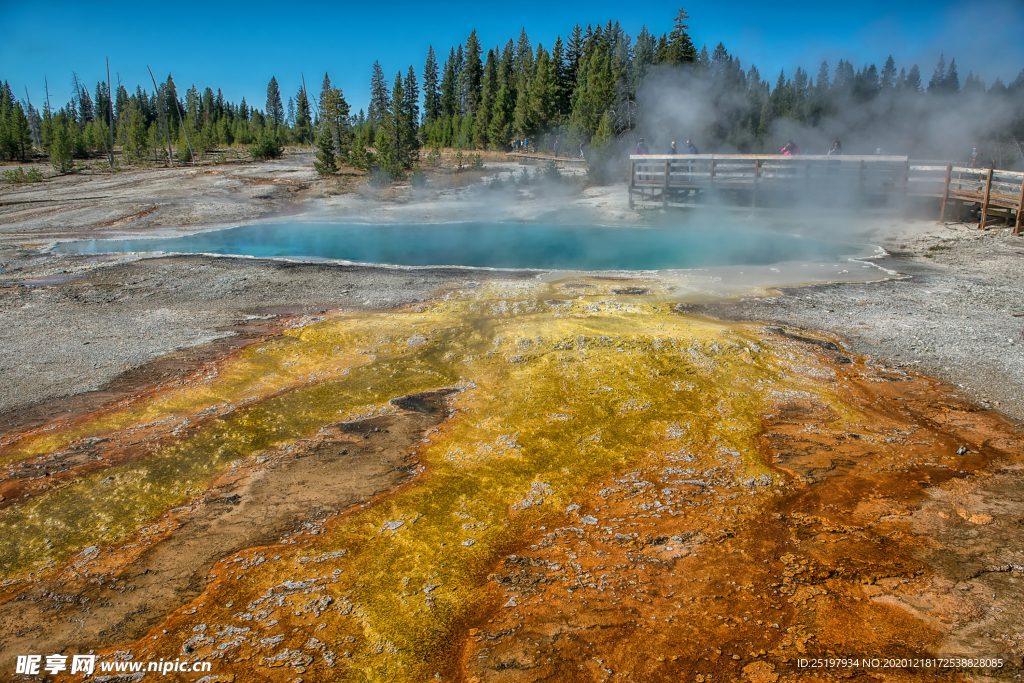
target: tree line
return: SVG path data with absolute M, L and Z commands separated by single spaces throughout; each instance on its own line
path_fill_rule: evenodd
M 904 117 L 923 101 L 949 107 L 966 100 L 1014 106 L 1018 114 L 988 134 L 1024 139 L 1024 70 L 1008 85 L 998 79 L 989 86 L 971 72 L 961 83 L 955 60 L 940 58 L 927 84 L 918 65 L 898 69 L 891 55 L 880 69 L 873 63 L 859 66 L 841 59 L 833 68 L 823 61 L 814 77 L 800 66 L 791 75 L 781 71 L 772 85 L 753 64 L 747 68 L 720 43 L 711 51 L 696 48 L 690 36 L 687 12 L 680 8 L 670 29 L 658 36 L 644 28 L 633 39 L 615 22 L 573 28 L 550 47 L 533 46 L 525 30 L 502 45 L 485 48 L 474 30 L 463 44 L 450 48 L 442 66 L 432 46 L 419 73 L 413 65 L 389 80 L 377 61 L 371 69 L 369 106 L 354 114 L 341 91 L 325 73 L 319 92 L 307 92 L 305 82 L 285 105 L 276 77 L 270 80 L 263 110 L 246 102 L 230 103 L 219 89 L 191 87 L 181 94 L 171 76 L 149 90 L 138 85 L 132 94 L 119 82 L 112 97 L 107 82 L 99 81 L 91 93 L 75 76 L 72 100 L 53 110 L 48 99 L 40 109 L 16 97 L 5 80 L 0 96 L 0 160 L 26 159 L 34 153 L 47 153 L 58 171 L 68 171 L 77 160 L 108 152 L 112 126 L 114 145 L 129 163 L 197 160 L 225 146 L 247 146 L 255 158 L 278 156 L 283 145 L 316 146 L 318 171 L 331 174 L 342 162 L 400 178 L 418 163 L 421 148 L 509 149 L 512 139 L 528 139 L 543 150 L 559 139 L 564 150 L 583 143 L 599 148 L 652 126 L 659 93 L 686 79 L 706 99 L 715 116 L 687 134 L 699 137 L 706 152 L 722 149 L 744 153 L 774 151 L 773 130 L 787 122 L 813 128 L 858 106 L 877 119 Z

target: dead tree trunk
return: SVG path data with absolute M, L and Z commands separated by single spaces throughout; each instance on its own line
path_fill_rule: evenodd
M 193 149 L 191 145 L 190 140 L 180 107 L 176 98 L 175 99 L 175 106 L 179 116 L 179 122 L 185 135 L 187 144 L 189 148 L 193 166 L 195 165 L 196 161 Z
M 313 137 L 313 129 L 312 122 L 310 119 L 309 124 L 309 137 L 311 148 L 315 149 L 315 145 Z M 306 97 L 307 106 L 308 106 L 310 95 L 305 83 L 304 76 L 304 72 L 302 75 L 303 90 Z
M 110 143 L 108 152 L 109 156 L 109 163 L 112 170 L 114 167 L 114 150 L 113 113 L 114 99 L 111 84 L 109 65 L 109 56 L 106 59 L 108 82 L 108 122 Z

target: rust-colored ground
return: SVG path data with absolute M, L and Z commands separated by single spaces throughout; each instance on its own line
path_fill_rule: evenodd
M 1016 680 L 1024 647 L 1024 438 L 1016 427 L 953 396 L 947 386 L 847 353 L 820 334 L 688 318 L 663 306 L 656 283 L 626 290 L 600 281 L 522 287 L 395 312 L 342 315 L 260 344 L 223 349 L 208 371 L 161 384 L 148 381 L 45 422 L 37 411 L 4 433 L 1 523 L 39 554 L 6 549 L 0 593 L 0 666 L 7 676 L 16 654 L 97 651 L 103 660 L 210 660 L 211 674 L 170 674 L 167 680 L 244 681 L 586 681 Z M 1003 668 L 883 666 L 887 658 L 1000 657 Z M 801 664 L 831 657 L 858 658 L 859 667 L 820 669 Z M 90 523 L 75 528 L 75 500 Z
M 459 675 L 470 681 L 763 681 L 856 679 L 903 680 L 955 680 L 951 669 L 840 668 L 825 672 L 799 667 L 799 660 L 829 657 L 974 657 L 998 654 L 1009 660 L 998 678 L 1016 679 L 1022 651 L 1022 528 L 1024 520 L 1020 437 L 1000 417 L 948 396 L 948 389 L 933 381 L 857 361 L 835 365 L 835 354 L 816 352 L 813 359 L 837 374 L 834 383 L 865 418 L 836 428 L 834 411 L 802 396 L 784 397 L 763 419 L 764 431 L 758 440 L 763 458 L 784 475 L 786 483 L 769 493 L 716 480 L 706 463 L 653 461 L 590 486 L 572 514 L 541 531 L 493 572 L 495 607 L 472 625 L 463 652 Z

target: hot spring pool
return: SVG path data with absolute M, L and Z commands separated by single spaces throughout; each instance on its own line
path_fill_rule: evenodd
M 409 266 L 459 266 L 516 269 L 594 270 L 643 270 L 682 269 L 729 265 L 764 265 L 792 261 L 833 261 L 866 252 L 864 246 L 763 230 L 739 228 L 701 229 L 686 227 L 607 227 L 557 224 L 469 222 L 426 224 L 401 223 L 385 224 L 306 222 L 256 223 L 175 238 L 81 241 L 60 243 L 55 250 L 63 253 L 90 254 L 120 252 L 167 252 L 341 260 L 361 263 Z

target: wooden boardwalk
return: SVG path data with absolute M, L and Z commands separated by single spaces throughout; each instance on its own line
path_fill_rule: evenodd
M 581 159 L 577 157 L 562 156 L 556 157 L 549 155 L 544 155 L 537 153 L 509 152 L 508 151 L 507 156 L 525 159 L 544 160 L 552 160 L 558 162 L 587 163 L 585 159 Z
M 841 207 L 856 206 L 901 207 L 912 198 L 935 198 L 939 205 L 939 219 L 943 220 L 950 205 L 979 204 L 979 229 L 995 219 L 1009 225 L 1013 215 L 1016 235 L 1021 233 L 1024 202 L 1024 173 L 998 170 L 916 164 L 904 156 L 728 155 L 634 155 L 630 157 L 631 174 L 629 186 L 629 206 L 691 206 L 703 204 L 714 198 L 728 204 L 753 207 L 808 205 Z

